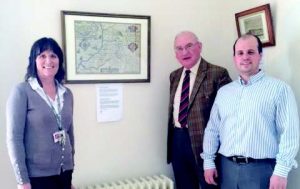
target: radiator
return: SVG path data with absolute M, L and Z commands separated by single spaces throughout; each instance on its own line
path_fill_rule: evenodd
M 169 178 L 163 175 L 153 175 L 155 176 L 140 177 L 138 178 L 126 179 L 118 181 L 111 182 L 98 184 L 94 184 L 78 187 L 75 188 L 78 189 L 174 189 L 174 182 Z

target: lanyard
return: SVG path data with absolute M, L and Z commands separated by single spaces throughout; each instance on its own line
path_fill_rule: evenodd
M 46 96 L 46 98 L 49 104 L 54 115 L 56 119 L 57 125 L 59 130 L 62 130 L 61 112 L 61 108 L 60 99 L 58 92 L 58 88 L 56 84 L 56 93 L 58 97 L 57 102 L 58 100 L 58 108 L 57 106 L 58 110 L 58 113 L 56 112 L 54 107 L 53 106 L 48 96 L 44 91 L 43 89 L 43 91 Z

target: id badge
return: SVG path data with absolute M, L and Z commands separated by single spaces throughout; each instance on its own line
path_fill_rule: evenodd
M 54 143 L 60 142 L 58 143 L 63 144 L 65 140 L 65 131 L 63 130 L 59 131 L 58 131 L 54 133 L 53 134 Z

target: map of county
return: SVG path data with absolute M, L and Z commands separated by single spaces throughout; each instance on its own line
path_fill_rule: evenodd
M 140 48 L 141 44 L 141 26 L 138 24 L 116 23 L 88 21 L 75 21 L 75 46 L 76 62 L 75 64 L 76 74 L 140 74 L 141 70 L 141 52 Z

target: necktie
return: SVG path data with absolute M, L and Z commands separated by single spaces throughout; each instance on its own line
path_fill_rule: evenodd
M 183 80 L 181 94 L 180 104 L 179 109 L 179 113 L 178 120 L 181 125 L 182 128 L 185 128 L 187 125 L 188 108 L 189 104 L 189 94 L 190 76 L 190 70 L 186 70 L 185 72 L 185 76 Z

